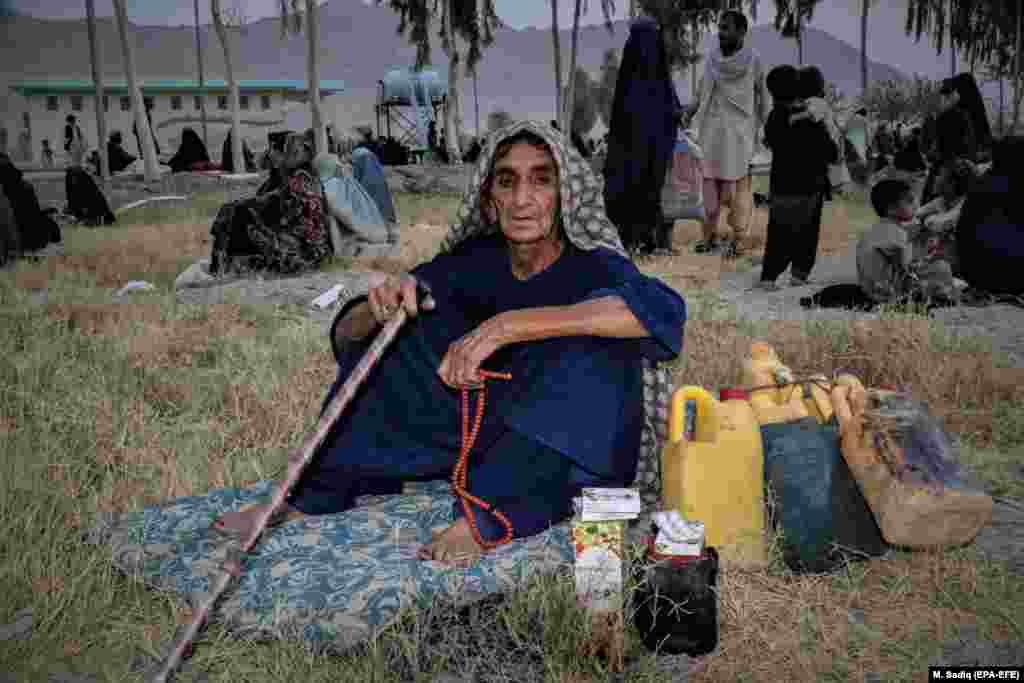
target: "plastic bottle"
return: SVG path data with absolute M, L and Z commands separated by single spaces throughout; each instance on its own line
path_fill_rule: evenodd
M 722 401 L 717 400 L 705 389 L 695 386 L 683 386 L 673 396 L 669 427 L 670 438 L 662 453 L 662 497 L 664 510 L 677 509 L 685 519 L 701 521 L 705 523 L 705 545 L 717 547 L 723 562 L 740 566 L 761 567 L 767 563 L 767 548 L 765 540 L 764 459 L 760 428 L 744 390 L 722 389 Z
M 771 346 L 763 342 L 753 342 L 751 346 L 750 356 L 743 363 L 743 383 L 751 389 L 750 402 L 759 424 L 763 425 L 798 420 L 809 415 L 808 407 L 804 402 L 802 385 L 792 384 L 794 377 L 792 371 L 782 363 Z

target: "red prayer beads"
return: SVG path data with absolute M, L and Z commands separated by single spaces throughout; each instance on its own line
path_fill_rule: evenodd
M 468 480 L 468 466 L 469 454 L 475 442 L 482 423 L 486 402 L 485 383 L 487 379 L 511 379 L 511 374 L 479 370 L 478 375 L 481 379 L 477 404 L 477 410 L 471 430 L 469 423 L 469 395 L 470 387 L 464 385 L 461 390 L 462 414 L 462 445 L 459 458 L 454 468 L 451 481 L 453 493 L 460 498 L 466 518 L 475 541 L 486 551 L 511 542 L 513 535 L 513 527 L 506 515 L 467 490 Z M 483 538 L 478 527 L 471 503 L 494 515 L 506 529 L 504 536 L 496 541 L 489 541 Z

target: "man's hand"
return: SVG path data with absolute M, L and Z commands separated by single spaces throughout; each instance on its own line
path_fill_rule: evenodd
M 382 283 L 370 289 L 368 293 L 368 302 L 374 317 L 379 324 L 384 325 L 397 310 L 400 305 L 404 308 L 409 317 L 415 318 L 420 310 L 417 298 L 418 289 L 422 288 L 429 292 L 429 288 L 410 274 L 403 274 L 399 276 L 387 276 Z M 423 310 L 433 310 L 435 302 L 429 295 L 423 299 Z
M 438 369 L 438 375 L 447 386 L 457 389 L 467 386 L 478 385 L 481 381 L 478 372 L 482 363 L 496 351 L 507 343 L 507 325 L 500 314 L 488 320 L 450 345 Z

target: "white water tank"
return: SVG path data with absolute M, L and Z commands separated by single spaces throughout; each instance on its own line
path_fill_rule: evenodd
M 382 102 L 404 106 L 410 106 L 414 104 L 413 88 L 416 80 L 420 81 L 425 85 L 431 100 L 439 100 L 447 94 L 447 78 L 435 69 L 427 69 L 417 72 L 410 68 L 395 68 L 388 71 L 380 82 L 381 86 L 380 97 Z

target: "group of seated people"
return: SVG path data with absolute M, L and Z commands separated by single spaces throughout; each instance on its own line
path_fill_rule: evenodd
M 356 256 L 365 245 L 394 245 L 398 238 L 397 217 L 379 160 L 371 148 L 346 142 L 336 145 L 340 155 L 325 151 L 317 154 L 312 130 L 302 133 L 287 131 L 268 134 L 268 149 L 263 159 L 263 167 L 271 172 L 255 196 L 224 204 L 211 227 L 213 242 L 210 270 L 215 275 L 253 271 L 269 271 L 284 274 L 299 273 L 317 268 L 330 256 Z
M 892 178 L 879 181 L 871 189 L 871 203 L 880 220 L 857 242 L 858 285 L 834 285 L 801 302 L 806 306 L 841 307 L 871 309 L 881 304 L 920 303 L 935 307 L 991 297 L 1024 296 L 1024 205 L 1015 194 L 1024 188 L 1020 159 L 1024 151 L 1024 136 L 1007 136 L 993 144 L 991 168 L 983 174 L 975 164 L 962 159 L 938 169 L 934 184 L 937 196 L 918 209 L 919 194 L 908 180 Z

